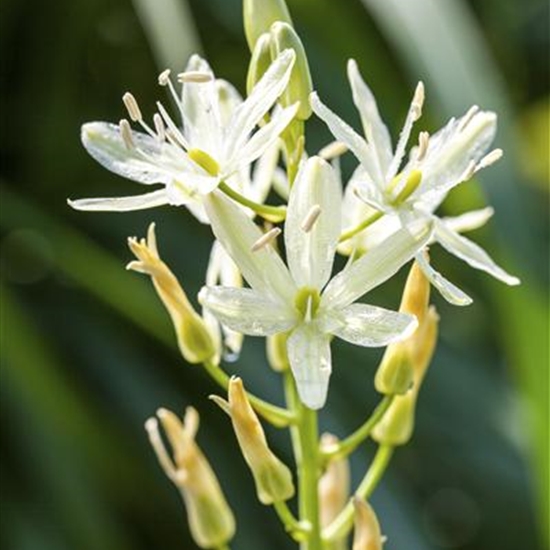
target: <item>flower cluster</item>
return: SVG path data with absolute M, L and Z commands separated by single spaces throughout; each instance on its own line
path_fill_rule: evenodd
M 305 52 L 282 0 L 261 4 L 245 0 L 245 26 L 252 53 L 245 100 L 227 81 L 215 77 L 207 61 L 194 54 L 177 80 L 182 86 L 178 91 L 167 69 L 158 76 L 158 83 L 169 92 L 177 118 L 159 101 L 151 122 L 147 123 L 134 96 L 128 92 L 122 97 L 129 116 L 118 123 L 94 122 L 82 126 L 82 141 L 88 152 L 108 170 L 154 189 L 146 193 L 127 197 L 69 200 L 73 209 L 95 211 L 130 211 L 166 205 L 185 206 L 199 222 L 210 225 L 213 238 L 211 259 L 198 301 L 203 309 L 199 314 L 159 254 L 153 224 L 146 240 L 130 239 L 129 245 L 137 259 L 127 267 L 150 276 L 173 321 L 181 352 L 188 362 L 201 363 L 229 392 L 229 401 L 214 398 L 230 416 L 246 461 L 252 471 L 261 503 L 274 504 L 297 537 L 314 538 L 322 523 L 311 517 L 295 525 L 281 502 L 295 494 L 290 471 L 270 450 L 256 413 L 278 425 L 297 423 L 325 405 L 332 368 L 331 341 L 335 336 L 355 346 L 388 347 L 376 378 L 376 388 L 394 401 L 373 435 L 382 445 L 401 445 L 411 436 L 415 401 L 436 342 L 438 316 L 429 305 L 429 282 L 453 305 L 467 305 L 472 299 L 432 267 L 426 249 L 437 242 L 455 256 L 511 286 L 520 281 L 500 268 L 483 249 L 460 233 L 482 226 L 492 215 L 491 207 L 452 218 L 440 218 L 436 212 L 450 191 L 502 157 L 501 149 L 489 150 L 496 133 L 496 115 L 475 106 L 431 136 L 422 130 L 415 145 L 406 153 L 414 123 L 421 117 L 426 92 L 419 82 L 395 148 L 372 93 L 352 59 L 347 66 L 353 101 L 361 117 L 363 136 L 329 109 L 314 90 Z M 201 547 L 221 547 L 234 533 L 234 520 L 210 467 L 195 442 L 196 412 L 189 411 L 183 424 L 172 414 L 162 409 L 158 415 L 174 451 L 174 460 L 168 457 L 155 418 L 146 425 L 162 466 L 181 492 L 193 516 L 193 532 Z M 289 367 L 299 400 L 291 411 L 275 407 L 247 393 L 239 379 L 229 379 L 221 369 L 221 360 L 237 359 L 245 335 L 267 337 L 279 371 Z M 319 480 L 320 493 L 329 495 L 323 514 L 328 541 L 342 538 L 355 512 L 357 536 L 355 548 L 381 548 L 382 537 L 375 515 L 359 495 L 346 505 L 347 490 L 332 485 L 334 463 Z M 359 301 L 371 290 L 387 281 L 411 260 L 415 261 L 399 312 Z M 335 140 L 317 154 L 306 153 L 304 125 L 313 113 L 326 123 Z M 366 428 L 341 444 L 333 435 L 324 439 L 319 456 L 340 461 L 369 432 Z M 358 164 L 344 186 L 338 158 L 350 150 Z M 344 268 L 333 274 L 336 252 L 349 257 Z M 219 518 L 214 530 L 204 519 L 204 506 L 209 518 Z M 280 204 L 266 203 L 277 194 Z M 305 464 L 318 472 L 319 463 Z

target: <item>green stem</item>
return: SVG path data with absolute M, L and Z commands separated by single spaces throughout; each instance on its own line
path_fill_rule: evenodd
M 343 242 L 351 238 L 365 229 L 384 216 L 384 212 L 380 211 L 376 212 L 353 228 L 343 233 L 339 238 L 339 242 Z
M 284 526 L 287 532 L 291 534 L 295 540 L 301 541 L 308 532 L 310 528 L 309 524 L 304 524 L 297 520 L 287 505 L 285 501 L 278 501 L 273 503 L 273 506 L 277 514 Z
M 303 405 L 298 396 L 292 375 L 288 371 L 285 375 L 285 387 L 288 406 L 295 413 L 297 422 L 291 427 L 291 434 L 298 473 L 298 489 L 300 522 L 310 527 L 300 546 L 301 550 L 323 550 L 323 544 L 321 533 L 318 488 L 319 472 L 320 472 L 318 440 L 317 413 Z
M 375 489 L 387 468 L 393 453 L 394 447 L 387 445 L 380 445 L 374 458 L 366 474 L 356 490 L 355 495 L 364 500 L 369 498 Z M 323 539 L 327 541 L 332 541 L 337 540 L 347 535 L 353 525 L 354 515 L 354 509 L 353 502 L 350 500 L 343 510 L 337 517 L 323 532 Z
M 386 395 L 381 401 L 375 409 L 370 417 L 358 429 L 345 439 L 339 443 L 323 452 L 322 453 L 322 460 L 328 462 L 328 461 L 345 457 L 352 453 L 370 434 L 373 429 L 384 415 L 390 406 L 394 399 L 395 395 Z
M 294 414 L 286 409 L 273 405 L 247 392 L 250 402 L 256 411 L 264 418 L 276 427 L 285 427 L 295 422 L 295 418 Z M 225 390 L 228 389 L 230 378 L 219 366 L 211 361 L 204 361 L 203 366 L 212 379 Z
M 221 182 L 218 187 L 221 191 L 234 200 L 244 206 L 250 209 L 267 220 L 276 223 L 284 220 L 286 216 L 286 206 L 271 206 L 258 203 L 249 199 L 232 188 L 224 182 Z

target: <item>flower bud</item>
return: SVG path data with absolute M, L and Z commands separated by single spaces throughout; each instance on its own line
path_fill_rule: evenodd
M 413 335 L 406 340 L 389 345 L 385 352 L 375 377 L 375 387 L 381 394 L 406 394 L 414 382 L 414 366 L 413 362 L 414 344 L 418 328 Z M 422 324 L 428 307 L 430 291 L 430 283 L 416 262 L 412 266 L 406 282 L 399 311 L 405 313 L 415 315 L 420 326 Z
M 350 480 L 350 470 L 347 458 L 338 458 L 329 462 L 325 471 L 319 481 L 318 489 L 319 491 L 320 515 L 321 526 L 326 527 L 337 517 L 347 503 L 349 498 Z M 321 451 L 329 449 L 338 444 L 338 438 L 331 434 L 326 433 L 322 435 L 320 443 Z
M 291 74 L 290 80 L 287 88 L 280 98 L 280 103 L 284 106 L 289 106 L 299 102 L 299 108 L 296 117 L 301 120 L 307 120 L 311 115 L 312 111 L 309 99 L 313 89 L 312 81 L 306 54 L 302 43 L 298 35 L 294 29 L 290 24 L 278 21 L 272 25 L 270 30 L 271 38 L 272 56 L 274 60 L 281 52 L 287 49 L 292 49 L 296 55 L 296 59 Z
M 235 532 L 235 520 L 232 512 L 226 501 L 216 477 L 210 465 L 196 443 L 195 438 L 198 427 L 198 414 L 194 408 L 188 408 L 183 422 L 173 413 L 165 409 L 158 409 L 157 414 L 172 449 L 172 459 L 163 443 L 159 429 L 159 424 L 156 418 L 150 418 L 145 425 L 151 443 L 163 470 L 180 491 L 186 507 L 191 535 L 200 548 L 208 549 L 221 547 L 231 540 Z
M 277 21 L 282 21 L 292 25 L 292 21 L 288 9 L 284 0 L 243 0 L 243 13 L 245 33 L 250 50 L 253 51 L 259 37 L 270 30 L 271 25 Z
M 216 347 L 203 319 L 194 309 L 176 278 L 165 263 L 160 259 L 157 248 L 154 222 L 148 228 L 147 240 L 143 239 L 129 238 L 128 243 L 130 248 L 138 260 L 129 263 L 127 269 L 134 270 L 151 276 L 155 288 L 164 305 L 170 314 L 176 333 L 180 350 L 185 360 L 191 363 L 199 363 L 212 358 L 216 355 Z
M 273 60 L 271 52 L 271 37 L 269 33 L 264 33 L 257 40 L 253 50 L 248 70 L 246 84 L 247 94 L 249 95 L 254 87 L 258 82 L 269 67 Z
M 355 510 L 354 535 L 352 550 L 382 550 L 383 540 L 379 523 L 375 513 L 371 506 L 366 502 L 355 496 L 353 502 Z
M 274 502 L 287 500 L 294 495 L 294 487 L 291 473 L 288 467 L 279 460 L 269 448 L 266 439 L 265 434 L 256 414 L 249 402 L 247 395 L 240 378 L 233 377 L 230 381 L 228 391 L 229 402 L 225 404 L 224 408 L 231 418 L 240 448 L 254 478 L 258 498 L 262 504 L 270 505 Z
M 411 438 L 414 428 L 416 402 L 421 385 L 435 349 L 437 338 L 438 316 L 433 306 L 428 309 L 415 333 L 411 338 L 410 349 L 411 363 L 413 367 L 413 387 L 404 395 L 399 395 L 395 397 L 386 413 L 375 427 L 372 434 L 373 438 L 380 443 L 394 446 L 406 444 Z
M 287 347 L 288 333 L 278 333 L 266 338 L 266 350 L 268 362 L 272 369 L 277 372 L 283 372 L 289 369 L 290 365 L 287 352 Z

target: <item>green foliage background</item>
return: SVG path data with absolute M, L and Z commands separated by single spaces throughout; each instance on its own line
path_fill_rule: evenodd
M 243 86 L 248 52 L 243 38 L 240 0 L 58 0 L 54 2 L 4 0 L 0 6 L 1 98 L 1 417 L 2 447 L 1 544 L 12 550 L 129 550 L 193 548 L 178 495 L 161 473 L 143 432 L 143 422 L 160 404 L 179 410 L 192 403 L 203 416 L 199 439 L 208 454 L 238 515 L 239 531 L 234 547 L 242 550 L 291 548 L 272 511 L 254 502 L 252 481 L 244 466 L 226 418 L 206 397 L 217 389 L 199 368 L 187 365 L 178 357 L 170 324 L 148 281 L 123 269 L 130 256 L 124 242 L 127 235 L 143 235 L 150 220 L 156 220 L 161 252 L 192 296 L 201 288 L 211 235 L 182 209 L 168 208 L 125 215 L 76 213 L 66 206 L 65 197 L 121 195 L 139 191 L 134 185 L 106 172 L 87 155 L 78 140 L 80 123 L 90 120 L 118 120 L 123 110 L 119 97 L 130 88 L 140 100 L 144 112 L 151 113 L 157 96 L 156 73 L 167 64 L 180 71 L 192 49 L 205 53 L 217 74 Z M 497 144 L 506 150 L 505 160 L 488 170 L 481 181 L 455 191 L 445 207 L 450 213 L 490 203 L 498 210 L 490 225 L 473 236 L 524 282 L 521 288 L 510 289 L 434 249 L 435 263 L 476 298 L 468 309 L 455 309 L 434 297 L 441 316 L 441 342 L 421 396 L 414 441 L 398 453 L 373 502 L 381 517 L 388 549 L 543 550 L 548 547 L 548 3 L 543 0 L 339 0 L 289 0 L 289 6 L 307 49 L 317 90 L 336 111 L 357 123 L 345 79 L 345 60 L 355 56 L 374 91 L 395 135 L 417 78 L 428 84 L 425 123 L 432 130 L 473 103 L 499 111 L 501 123 Z M 322 415 L 323 427 L 344 436 L 372 409 L 377 399 L 372 389 L 373 370 L 380 353 L 338 346 L 329 402 Z M 281 401 L 279 380 L 265 365 L 261 341 L 248 338 L 241 363 L 229 366 L 257 392 Z M 401 279 L 375 294 L 379 304 L 397 305 Z M 323 125 L 312 121 L 308 146 L 312 152 L 329 138 Z M 352 462 L 354 478 L 359 478 L 373 449 L 366 444 Z M 286 433 L 269 431 L 274 445 L 290 461 Z

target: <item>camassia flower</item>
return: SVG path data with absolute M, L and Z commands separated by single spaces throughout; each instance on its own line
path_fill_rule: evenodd
M 329 281 L 341 227 L 341 189 L 330 165 L 318 157 L 313 157 L 303 163 L 290 193 L 284 235 L 288 269 L 271 243 L 282 230 L 274 228 L 264 234 L 242 210 L 218 191 L 211 193 L 205 200 L 205 207 L 215 235 L 238 266 L 251 288 L 203 287 L 198 300 L 224 324 L 236 331 L 255 336 L 266 336 L 288 332 L 287 349 L 289 360 L 301 399 L 309 408 L 317 409 L 325 403 L 331 369 L 330 339 L 335 336 L 357 345 L 379 347 L 411 335 L 417 324 L 413 316 L 355 302 L 359 298 L 392 276 L 424 246 L 431 236 L 431 223 L 420 220 L 398 231 L 376 247 L 351 264 Z
M 463 260 L 473 267 L 484 271 L 510 285 L 519 284 L 519 280 L 502 269 L 476 244 L 458 233 L 455 225 L 439 218 L 434 213 L 452 188 L 469 179 L 479 170 L 492 164 L 502 156 L 500 148 L 487 153 L 496 131 L 496 115 L 473 106 L 465 115 L 458 119 L 453 118 L 440 130 L 431 137 L 425 132 L 420 132 L 418 145 L 412 148 L 407 164 L 399 172 L 414 122 L 421 116 L 424 99 L 424 86 L 419 82 L 394 152 L 389 132 L 380 116 L 374 96 L 362 78 L 354 60 L 348 62 L 348 75 L 355 105 L 360 114 L 365 137 L 361 136 L 322 103 L 314 93 L 311 98 L 312 109 L 327 125 L 336 138 L 345 144 L 359 160 L 360 166 L 355 175 L 356 191 L 362 200 L 375 210 L 384 214 L 383 220 L 378 221 L 369 229 L 385 236 L 417 219 L 432 220 L 434 225 L 434 239 L 452 254 Z M 449 302 L 458 305 L 471 304 L 471 298 L 435 270 L 420 252 L 416 259 L 430 281 Z M 486 219 L 489 210 L 474 217 Z
M 157 103 L 158 112 L 154 114 L 152 127 L 144 121 L 141 111 L 133 95 L 126 93 L 123 97 L 131 121 L 140 125 L 145 132 L 132 131 L 129 120 L 123 119 L 118 125 L 102 122 L 93 122 L 82 126 L 82 142 L 90 154 L 106 168 L 122 176 L 146 185 L 162 184 L 162 187 L 141 195 L 126 197 L 82 199 L 68 202 L 72 207 L 81 210 L 110 211 L 126 211 L 144 209 L 166 204 L 185 205 L 200 219 L 204 217 L 201 210 L 201 198 L 224 182 L 230 185 L 232 178 L 240 178 L 250 165 L 272 146 L 296 114 L 298 105 L 273 110 L 269 121 L 254 133 L 254 128 L 263 120 L 287 86 L 295 58 L 294 51 L 285 50 L 276 58 L 245 100 L 240 102 L 233 87 L 223 80 L 216 80 L 207 62 L 195 55 L 191 59 L 185 72 L 177 75 L 182 87 L 181 97 L 177 94 L 168 70 L 159 75 L 159 83 L 169 89 L 181 118 L 181 126 L 176 125 L 161 102 Z

